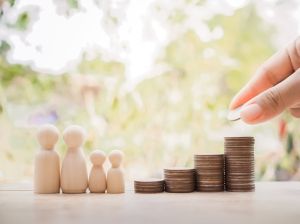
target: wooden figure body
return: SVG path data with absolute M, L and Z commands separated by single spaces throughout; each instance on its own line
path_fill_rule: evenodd
M 55 126 L 47 124 L 42 126 L 39 130 L 37 134 L 37 139 L 42 148 L 39 151 L 36 155 L 34 165 L 34 192 L 39 194 L 43 194 L 60 193 L 60 161 L 58 153 L 53 149 L 58 140 L 59 136 L 59 131 Z
M 96 150 L 91 153 L 90 157 L 91 163 L 92 161 L 93 166 L 90 172 L 89 179 L 89 188 L 91 193 L 105 193 L 107 185 L 106 184 L 106 176 L 105 171 L 103 167 L 103 163 L 105 162 L 106 157 L 104 152 L 99 150 Z
M 61 175 L 61 186 L 63 193 L 85 193 L 88 186 L 88 177 L 86 164 L 84 155 L 81 147 L 85 140 L 85 130 L 81 127 L 76 125 L 72 125 L 65 129 L 63 134 L 63 138 L 68 148 L 68 150 L 62 164 Z
M 122 152 L 118 150 L 113 150 L 109 155 L 109 160 L 111 164 L 111 168 L 108 170 L 107 177 L 107 193 L 116 194 L 120 193 L 124 193 L 125 191 L 124 174 L 122 169 L 121 166 L 122 161 L 124 156 Z

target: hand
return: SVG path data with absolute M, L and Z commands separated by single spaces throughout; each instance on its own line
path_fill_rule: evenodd
M 234 109 L 242 105 L 241 114 L 241 118 L 245 123 L 254 124 L 266 121 L 278 115 L 288 108 L 293 116 L 300 118 L 300 37 L 299 37 L 285 48 L 274 55 L 261 65 L 252 79 L 248 82 L 246 86 L 240 90 L 238 94 L 234 97 L 230 105 L 230 109 Z

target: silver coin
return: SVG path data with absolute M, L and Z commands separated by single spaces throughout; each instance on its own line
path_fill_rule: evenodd
M 240 119 L 241 118 L 240 115 L 242 107 L 243 106 L 241 106 L 237 108 L 229 111 L 227 117 L 228 120 L 232 121 L 236 121 Z

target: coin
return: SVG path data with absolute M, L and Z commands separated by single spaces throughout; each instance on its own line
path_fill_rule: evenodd
M 164 170 L 165 184 L 165 188 L 166 192 L 175 193 L 186 193 L 191 192 L 195 190 L 196 177 L 195 173 L 196 175 L 195 169 L 191 168 L 181 167 L 173 167 L 169 168 L 165 168 Z
M 227 115 L 227 119 L 231 121 L 236 121 L 240 119 L 241 114 L 242 106 L 239 107 L 235 109 L 230 110 Z
M 140 179 L 134 180 L 134 184 L 135 192 L 138 193 L 156 193 L 163 192 L 164 190 L 164 186 L 165 184 L 163 179 L 153 178 L 146 178 L 144 179 Z
M 203 191 L 207 192 L 216 191 L 223 191 L 224 189 L 224 154 L 198 154 L 194 155 L 194 166 L 196 170 L 196 187 L 197 191 Z

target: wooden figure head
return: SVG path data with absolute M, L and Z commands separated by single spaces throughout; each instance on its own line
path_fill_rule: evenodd
M 90 157 L 90 161 L 91 161 L 93 165 L 100 166 L 102 166 L 106 159 L 106 156 L 104 152 L 100 150 L 95 150 L 91 153 Z
M 109 160 L 113 168 L 116 168 L 120 166 L 122 162 L 124 155 L 122 151 L 118 150 L 113 150 L 109 155 Z
M 37 139 L 42 148 L 45 149 L 49 150 L 53 149 L 55 144 L 57 143 L 59 136 L 59 130 L 53 125 L 49 124 L 45 124 L 40 127 L 37 133 Z
M 71 125 L 64 130 L 63 134 L 63 138 L 68 148 L 78 148 L 82 146 L 84 142 L 86 137 L 86 133 L 84 129 L 80 126 L 76 125 Z

